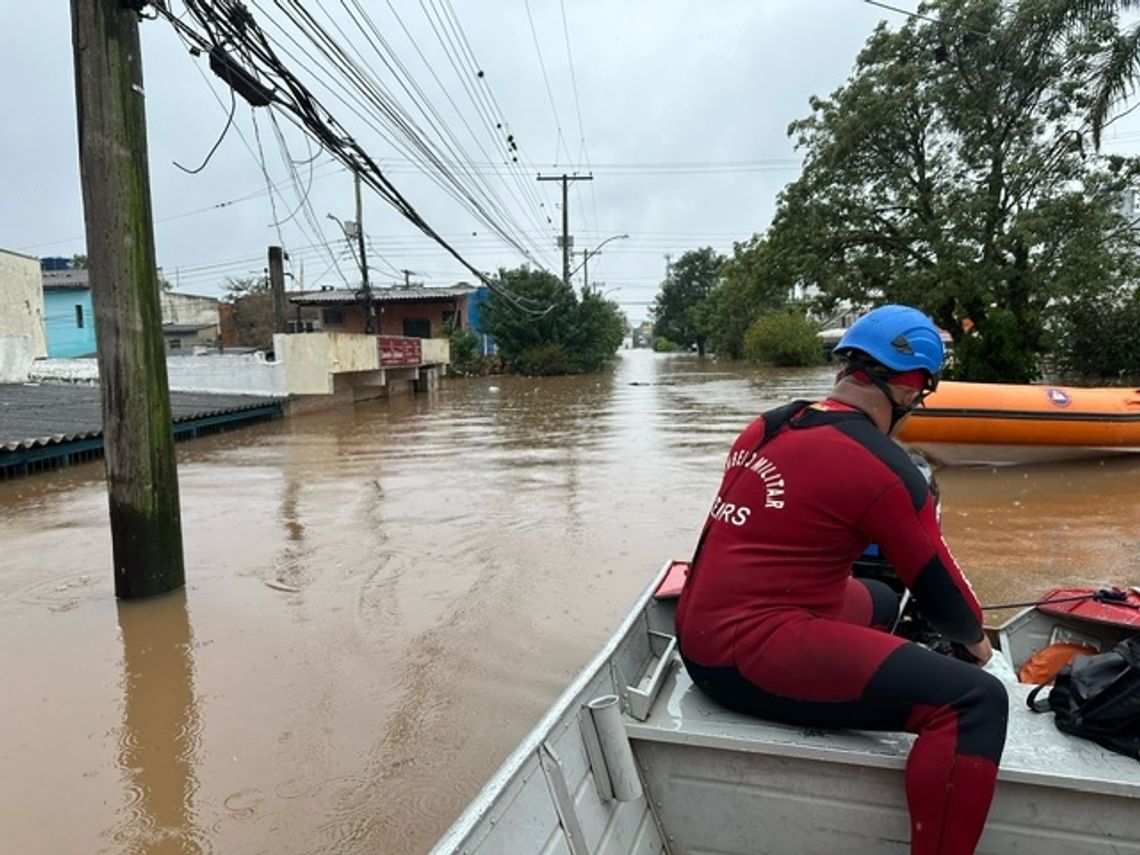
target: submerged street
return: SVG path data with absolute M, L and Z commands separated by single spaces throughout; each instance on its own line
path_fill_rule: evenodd
M 831 387 L 831 368 L 782 371 L 639 351 L 622 351 L 613 372 L 576 377 L 448 380 L 437 393 L 336 409 L 182 443 L 178 451 L 187 589 L 152 601 L 117 603 L 113 594 L 110 538 L 101 461 L 0 483 L 0 674 L 0 764 L 0 839 L 15 853 L 425 853 L 609 633 L 663 561 L 689 556 L 716 491 L 725 454 L 736 432 L 764 408 L 798 397 L 819 397 Z M 1137 584 L 1140 459 L 1122 458 L 1027 468 L 941 470 L 945 537 L 985 604 L 1027 599 L 1060 584 Z

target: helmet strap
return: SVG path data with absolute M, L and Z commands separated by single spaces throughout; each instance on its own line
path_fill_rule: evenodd
M 899 422 L 920 406 L 923 400 L 929 392 L 922 393 L 908 406 L 900 404 L 895 398 L 889 386 L 890 371 L 880 364 L 858 359 L 849 359 L 846 366 L 840 376 L 845 377 L 855 375 L 862 375 L 854 379 L 862 380 L 865 378 L 879 389 L 886 398 L 891 408 L 891 414 L 888 435 L 893 433 Z
M 871 381 L 886 397 L 891 407 L 891 418 L 888 431 L 888 435 L 893 433 L 899 423 L 903 419 L 916 409 L 921 398 L 916 396 L 914 403 L 908 406 L 904 406 L 896 401 L 886 380 L 873 374 L 869 376 Z

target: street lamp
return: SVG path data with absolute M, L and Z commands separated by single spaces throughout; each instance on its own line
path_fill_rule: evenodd
M 599 254 L 601 249 L 608 243 L 614 240 L 630 238 L 627 233 L 613 235 L 605 239 L 592 250 L 583 250 L 583 261 L 569 273 L 571 277 L 581 268 L 584 272 L 584 280 L 583 291 L 588 290 L 588 260 L 592 257 Z
M 368 268 L 365 252 L 365 237 L 363 232 L 360 211 L 359 180 L 357 186 L 357 220 L 344 222 L 331 213 L 327 213 L 327 218 L 334 221 L 340 226 L 350 250 L 359 265 L 361 280 L 361 289 L 356 293 L 363 305 L 364 323 L 364 333 L 370 335 L 376 333 L 376 324 L 368 273 Z M 352 238 L 357 238 L 359 246 L 359 258 L 352 246 Z

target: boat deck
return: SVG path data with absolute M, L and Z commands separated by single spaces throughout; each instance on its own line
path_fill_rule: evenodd
M 626 728 L 631 738 L 748 752 L 781 753 L 787 756 L 902 770 L 914 739 L 909 733 L 811 730 L 763 721 L 725 709 L 697 691 L 678 660 L 646 722 L 626 719 Z M 1035 714 L 1027 708 L 1025 699 L 1032 687 L 1021 683 L 1010 688 L 1010 714 L 1007 741 L 998 780 L 1018 781 L 1140 799 L 1140 763 L 1087 741 L 1058 732 L 1051 714 Z
M 735 810 L 768 813 L 765 852 L 908 852 L 909 823 L 901 777 L 913 739 L 911 734 L 812 730 L 766 722 L 726 710 L 699 693 L 678 660 L 645 722 L 626 718 L 626 728 L 647 777 L 647 790 L 663 801 L 661 812 L 683 851 L 705 847 L 718 852 L 748 852 L 757 842 L 738 837 Z M 1140 852 L 1140 823 L 1135 822 L 1136 799 L 1140 798 L 1140 763 L 1057 731 L 1050 714 L 1035 714 L 1026 707 L 1025 698 L 1032 686 L 1011 685 L 1009 731 L 993 808 L 979 852 L 1023 851 L 1050 853 Z

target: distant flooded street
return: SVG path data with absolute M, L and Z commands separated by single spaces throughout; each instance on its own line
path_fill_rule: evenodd
M 439 392 L 298 417 L 178 445 L 187 577 L 186 591 L 147 602 L 120 604 L 114 600 L 106 498 L 100 462 L 0 483 L 0 766 L 0 840 L 4 851 L 27 853 L 371 853 L 416 855 L 427 850 L 609 633 L 664 560 L 689 556 L 719 481 L 722 460 L 736 432 L 761 410 L 796 397 L 818 397 L 831 387 L 830 368 L 782 372 L 625 350 L 612 372 L 598 376 L 547 379 L 493 378 L 447 381 Z M 1140 459 L 1120 459 L 1027 468 L 941 471 L 946 538 L 985 603 L 1024 599 L 1058 583 L 1140 584 Z

